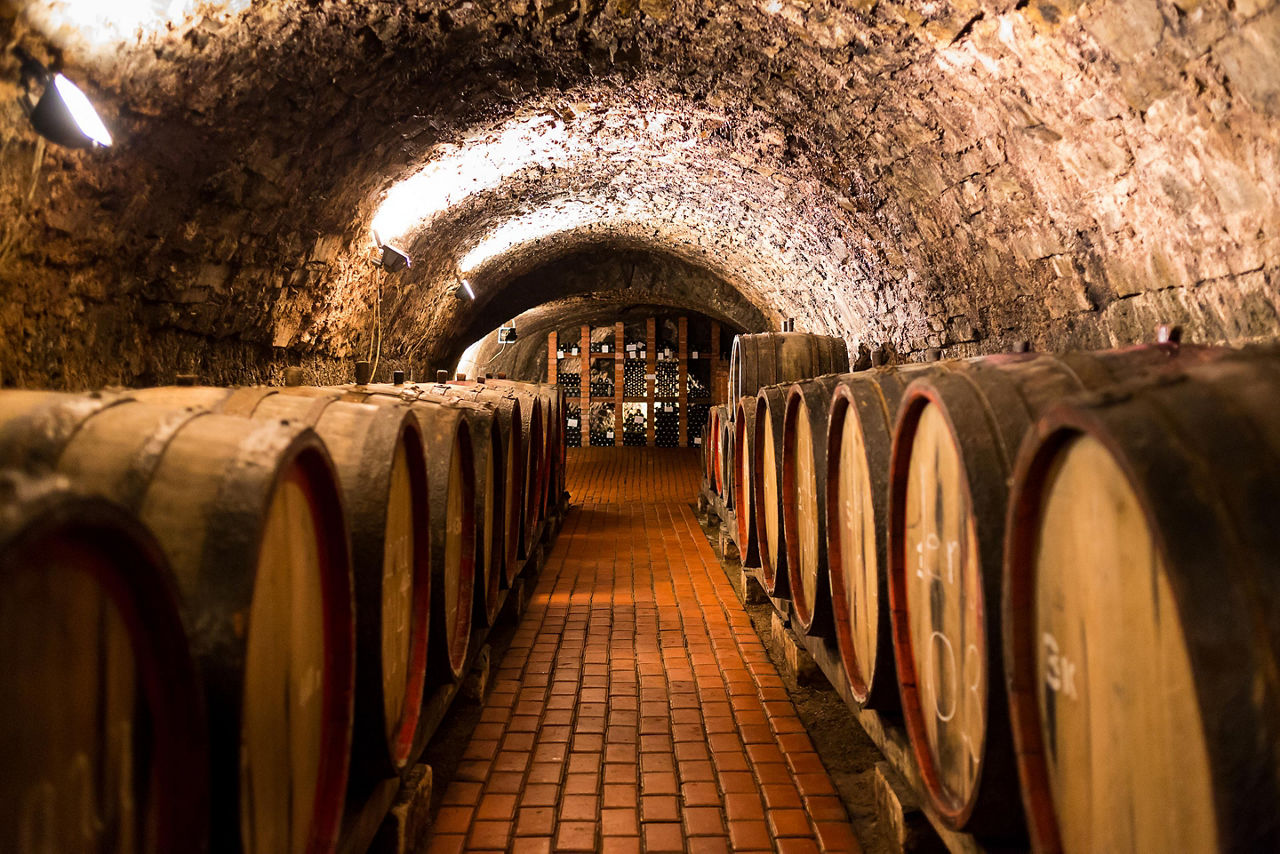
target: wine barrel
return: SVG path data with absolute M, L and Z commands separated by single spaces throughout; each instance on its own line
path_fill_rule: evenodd
M 837 645 L 853 698 L 860 705 L 895 711 L 900 706 L 893 657 L 887 581 L 887 509 L 888 473 L 893 421 L 901 396 L 909 382 L 927 372 L 945 369 L 947 363 L 877 368 L 843 375 L 832 392 L 826 431 L 826 529 L 828 574 Z
M 758 544 L 755 521 L 755 510 L 752 498 L 756 406 L 754 398 L 744 398 L 736 402 L 736 416 L 734 420 L 734 443 L 732 489 L 736 510 L 737 540 L 742 566 L 755 567 L 760 565 Z
M 492 387 L 482 382 L 467 385 L 450 384 L 448 393 L 472 404 L 492 407 L 497 418 L 502 452 L 502 547 L 503 585 L 509 587 L 521 570 L 519 551 L 521 529 L 524 519 L 524 467 L 525 463 L 522 410 L 530 402 L 511 387 Z
M 722 432 L 720 426 L 723 410 L 723 405 L 712 406 L 709 412 L 707 427 L 708 445 L 709 443 L 706 477 L 711 490 L 717 495 L 721 494 L 718 479 L 718 473 L 720 469 L 720 460 Z
M 786 561 L 787 553 L 783 542 L 784 528 L 781 495 L 783 447 L 783 426 L 787 386 L 767 386 L 759 391 L 756 402 L 753 466 L 754 478 L 752 503 L 756 517 L 757 539 L 763 585 L 768 593 L 777 599 L 788 595 Z
M 425 454 L 421 430 L 407 407 L 381 407 L 341 401 L 335 397 L 307 398 L 264 386 L 233 389 L 205 387 L 164 387 L 131 392 L 137 400 L 164 405 L 202 407 L 221 414 L 296 423 L 313 428 L 325 443 L 338 473 L 350 525 L 357 620 L 357 683 L 352 770 L 363 779 L 379 780 L 400 773 L 412 759 L 425 683 L 430 602 L 429 506 Z
M 895 659 L 904 719 L 930 803 L 949 826 L 991 836 L 1022 837 L 1026 830 L 1013 788 L 1016 782 L 1004 684 L 988 678 L 989 670 L 1001 671 L 999 616 L 1004 519 L 1011 466 L 1019 444 L 1037 413 L 1066 396 L 1109 384 L 1124 376 L 1165 369 L 1195 356 L 1178 354 L 1177 346 L 1153 346 L 1106 354 L 1075 354 L 1059 357 L 1028 354 L 992 357 L 957 364 L 953 369 L 916 380 L 905 391 L 896 424 L 890 462 L 889 583 Z
M 538 463 L 539 470 L 535 489 L 537 520 L 541 523 L 560 503 L 552 497 L 553 490 L 563 481 L 558 470 L 562 452 L 558 446 L 563 443 L 563 409 L 560 402 L 561 393 L 558 386 L 539 383 L 523 383 L 510 380 L 492 380 L 495 385 L 519 390 L 534 397 L 540 405 L 542 429 Z
M 1258 362 L 1231 358 L 1195 367 L 1161 381 L 1133 384 L 1055 408 L 1040 420 L 1018 459 L 1010 500 L 1004 594 L 1005 669 L 1024 800 L 1036 851 L 1164 851 L 1243 852 L 1280 850 L 1280 580 L 1280 529 L 1274 517 L 1280 502 L 1280 361 L 1274 351 Z
M 428 647 L 428 684 L 461 680 L 470 644 L 472 614 L 475 609 L 475 554 L 478 525 L 475 510 L 476 474 L 470 431 L 459 408 L 440 402 L 418 402 L 415 388 L 370 386 L 288 387 L 279 389 L 279 393 L 315 397 L 332 397 L 353 402 L 395 407 L 407 402 L 419 424 L 428 453 L 426 457 L 430 526 L 431 600 Z
M 792 382 L 802 379 L 826 374 L 847 372 L 849 368 L 847 345 L 842 338 L 806 333 L 789 332 L 777 333 L 768 332 L 736 336 L 733 342 L 730 357 L 728 384 L 728 401 L 734 403 L 744 396 L 754 397 L 762 387 Z
M 475 548 L 477 616 L 484 626 L 494 626 L 501 601 L 501 591 L 505 586 L 505 569 L 502 562 L 505 549 L 505 456 L 499 417 L 494 406 L 460 399 L 457 388 L 449 385 L 419 386 L 420 396 L 415 400 L 422 403 L 450 406 L 460 410 L 471 434 L 471 443 L 476 479 L 474 493 L 477 534 Z
M 788 588 L 791 592 L 793 618 L 799 629 L 807 634 L 825 637 L 831 633 L 834 623 L 828 580 L 826 535 L 828 503 L 827 496 L 826 438 L 828 413 L 834 390 L 841 385 L 841 374 L 813 378 L 792 384 L 787 391 L 783 421 L 782 492 L 783 540 L 787 553 Z
M 728 417 L 728 410 L 727 406 L 722 409 L 722 417 L 719 421 L 720 436 L 718 445 L 719 449 L 718 466 L 716 474 L 719 491 L 723 498 L 726 509 L 733 510 L 735 506 L 733 501 L 732 480 L 733 474 L 732 469 L 734 454 L 734 424 Z
M 554 436 L 558 426 L 546 423 L 544 413 L 550 410 L 543 405 L 542 399 L 528 384 L 509 381 L 494 381 L 495 387 L 509 387 L 523 398 L 522 415 L 524 419 L 523 437 L 526 445 L 524 450 L 525 494 L 525 518 L 521 532 L 520 557 L 526 559 L 534 553 L 538 545 L 540 519 L 539 498 L 546 490 L 545 479 L 552 474 L 545 467 L 547 439 L 548 435 Z M 560 425 L 559 435 L 563 436 L 563 425 Z
M 189 644 L 207 696 L 211 770 L 212 850 L 313 852 L 334 850 L 343 808 L 351 743 L 355 661 L 353 592 L 348 534 L 341 496 L 329 455 L 315 431 L 302 425 L 258 421 L 212 413 L 201 407 L 179 408 L 139 402 L 125 395 L 69 395 L 39 392 L 10 392 L 0 395 L 0 464 L 53 465 L 83 489 L 112 498 L 133 512 L 153 531 L 173 569 L 181 593 Z
M 154 537 L 128 513 L 105 499 L 75 494 L 66 478 L 0 472 L 0 673 L 0 752 L 5 758 L 0 780 L 0 850 L 15 852 L 199 852 L 208 850 L 208 758 L 204 708 L 169 568 Z

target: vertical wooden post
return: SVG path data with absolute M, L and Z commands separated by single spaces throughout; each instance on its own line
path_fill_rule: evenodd
M 553 331 L 548 334 L 547 367 L 547 383 L 553 385 L 558 382 L 557 332 Z
M 589 430 L 590 418 L 590 327 L 582 324 L 580 342 L 580 368 L 581 380 L 580 399 L 582 447 L 588 447 L 590 443 L 590 434 Z
M 685 447 L 689 446 L 688 431 L 688 322 L 687 317 L 679 317 L 678 322 L 677 356 L 678 360 L 678 405 L 679 409 L 678 446 Z
M 615 387 L 614 402 L 614 428 L 615 446 L 622 446 L 624 427 L 623 423 L 624 395 L 624 364 L 623 360 L 624 346 L 624 324 L 620 321 L 615 323 L 614 332 Z
M 646 321 L 646 398 L 648 414 L 646 433 L 646 444 L 651 447 L 655 445 L 656 412 L 655 407 L 656 357 L 656 318 L 650 316 Z

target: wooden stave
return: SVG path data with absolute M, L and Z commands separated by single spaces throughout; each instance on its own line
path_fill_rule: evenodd
M 827 489 L 826 440 L 828 415 L 833 392 L 840 385 L 842 375 L 831 374 L 793 383 L 788 387 L 783 419 L 783 442 L 781 495 L 788 587 L 791 593 L 793 618 L 804 634 L 822 637 L 829 637 L 834 629 L 834 616 L 829 586 L 826 536 L 827 526 Z M 808 418 L 811 458 L 807 462 L 812 476 L 815 501 L 813 522 L 816 527 L 816 552 L 813 566 L 807 566 L 802 554 L 800 524 L 802 515 L 798 506 L 799 481 L 805 461 L 798 459 L 798 426 L 801 407 Z M 814 591 L 813 601 L 809 601 L 805 586 L 811 579 Z
M 149 710 L 143 720 L 151 723 L 145 754 L 151 758 L 149 769 L 138 775 L 153 799 L 137 829 L 136 849 L 165 854 L 172 852 L 209 850 L 209 759 L 203 690 L 187 645 L 187 634 L 176 584 L 158 541 L 137 519 L 112 501 L 78 492 L 64 477 L 53 475 L 30 476 L 14 470 L 0 472 L 0 577 L 46 561 L 66 541 L 97 555 L 114 572 L 98 584 L 118 612 L 142 661 L 140 699 Z M 0 834 L 21 827 L 20 818 L 9 818 Z M 10 764 L 3 780 L 14 784 L 14 766 Z M 6 796 L 4 811 L 21 799 Z M 28 714 L 36 711 L 27 706 L 21 710 Z M 46 715 L 33 715 L 43 723 Z M 6 672 L 6 683 L 15 676 Z
M 737 402 L 734 423 L 735 436 L 733 470 L 733 488 L 735 501 L 738 542 L 742 566 L 753 567 L 760 565 L 758 542 L 755 523 L 755 509 L 752 503 L 755 425 L 756 408 L 754 398 L 743 398 Z
M 180 591 L 189 644 L 205 691 L 210 747 L 211 850 L 242 850 L 240 740 L 244 727 L 245 667 L 252 633 L 243 628 L 256 592 L 252 572 L 230 573 L 227 568 L 255 566 L 269 500 L 294 471 L 307 478 L 323 517 L 316 526 L 330 572 L 323 577 L 325 640 L 333 642 L 322 659 L 334 676 L 323 680 L 323 716 L 314 818 L 307 845 L 309 851 L 333 851 L 337 841 L 349 768 L 355 680 L 354 597 L 345 513 L 335 471 L 323 443 L 312 429 L 215 414 L 202 407 L 177 408 L 141 402 L 125 394 L 91 396 L 99 405 L 88 414 L 81 396 L 41 392 L 11 392 L 0 399 L 0 436 L 9 441 L 25 432 L 40 436 L 44 451 L 51 452 L 59 471 L 88 491 L 120 502 L 153 530 L 171 564 Z M 216 446 L 220 440 L 236 446 L 239 455 L 210 478 L 221 481 L 217 490 L 198 490 L 186 458 Z M 81 419 L 76 430 L 57 437 L 63 446 L 55 452 L 43 425 L 64 422 L 68 411 Z M 173 518 L 210 523 L 204 536 L 174 526 Z M 0 442 L 0 455 L 12 461 L 23 445 Z M 193 504 L 205 495 L 203 512 L 179 512 L 183 501 Z M 122 419 L 132 427 L 151 425 L 140 432 L 111 433 Z M 154 499 L 158 482 L 167 494 L 164 502 Z
M 849 372 L 848 346 L 842 338 L 801 332 L 766 332 L 735 336 L 730 355 L 728 401 L 737 401 L 743 396 L 754 396 L 765 386 L 787 383 L 819 375 Z
M 1196 365 L 1170 375 L 1136 380 L 1062 403 L 1042 415 L 1023 444 L 1015 469 L 1007 520 L 1003 600 L 1004 664 L 1023 800 L 1036 852 L 1063 851 L 1047 777 L 1037 693 L 1036 654 L 1025 652 L 1034 586 L 1030 570 L 1043 487 L 1058 453 L 1080 436 L 1098 440 L 1136 492 L 1172 588 L 1196 679 L 1197 705 L 1209 747 L 1219 851 L 1239 852 L 1280 849 L 1280 828 L 1274 817 L 1280 793 L 1280 623 L 1280 570 L 1263 556 L 1280 554 L 1280 538 L 1269 513 L 1280 501 L 1280 442 L 1268 404 L 1280 390 L 1275 351 L 1261 351 L 1266 365 L 1226 356 L 1219 364 Z
M 877 642 L 869 683 L 858 664 L 848 616 L 848 594 L 843 570 L 840 526 L 828 514 L 826 529 L 830 593 L 840 659 L 854 699 L 860 706 L 893 711 L 901 708 L 894 659 L 888 588 L 888 471 L 894 419 L 905 386 L 921 372 L 945 368 L 945 362 L 935 366 L 914 365 L 878 368 L 841 375 L 841 380 L 832 393 L 827 428 L 826 483 L 827 507 L 839 507 L 839 474 L 845 420 L 851 411 L 855 414 L 869 460 L 865 469 L 871 481 L 870 499 L 875 521 L 878 587 L 877 592 Z
M 144 389 L 130 393 L 139 400 L 177 407 L 202 407 L 214 412 L 264 420 L 290 421 L 314 428 L 330 452 L 344 497 L 350 531 L 356 605 L 356 692 L 352 758 L 354 778 L 373 781 L 401 774 L 416 757 L 417 730 L 426 681 L 431 593 L 430 541 L 415 537 L 413 610 L 405 704 L 396 735 L 388 739 L 384 708 L 384 664 L 381 658 L 384 543 L 392 460 L 401 442 L 408 456 L 412 491 L 418 496 L 412 516 L 421 530 L 430 530 L 426 460 L 421 429 L 407 407 L 374 406 L 343 400 L 333 395 L 313 398 L 270 387 L 223 388 L 194 386 Z M 358 447 L 347 439 L 351 423 L 363 424 L 362 441 Z
M 768 533 L 770 506 L 774 515 L 773 522 L 779 541 L 785 536 L 782 519 L 780 470 L 782 458 L 783 420 L 785 413 L 785 386 L 766 386 L 760 390 L 756 398 L 755 432 L 753 458 L 754 481 L 753 485 L 752 504 L 756 517 L 757 542 L 761 568 L 761 579 L 767 593 L 776 598 L 788 597 L 785 542 L 771 543 Z M 766 466 L 766 423 L 772 430 L 772 450 L 774 463 L 772 467 Z M 774 478 L 777 500 L 771 502 L 766 499 L 770 474 Z
M 894 654 L 901 708 L 929 804 L 947 826 L 995 838 L 1025 839 L 1026 828 L 1020 802 L 1009 789 L 1016 778 L 1016 764 L 1004 682 L 989 675 L 1003 673 L 999 609 L 989 604 L 1001 600 L 1004 523 L 1010 473 L 1020 443 L 1033 425 L 1032 415 L 1071 395 L 1112 384 L 1126 375 L 1167 371 L 1181 363 L 1193 363 L 1213 356 L 1209 351 L 1170 344 L 1134 347 L 1097 353 L 1039 354 L 1004 354 L 950 363 L 948 371 L 914 381 L 905 391 L 896 416 L 890 461 L 889 537 L 889 595 Z M 984 750 L 969 800 L 961 805 L 947 799 L 929 753 L 917 686 L 906 600 L 905 564 L 901 549 L 907 470 L 916 420 L 927 405 L 936 405 L 960 454 L 961 473 L 968 490 L 966 501 L 976 525 L 985 653 Z M 965 472 L 1005 473 L 973 481 Z M 967 404 L 964 412 L 956 412 L 959 398 Z

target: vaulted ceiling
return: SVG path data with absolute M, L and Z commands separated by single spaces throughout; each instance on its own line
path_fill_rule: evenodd
M 905 2 L 582 0 L 453 3 L 298 0 L 131 4 L 133 18 L 99 0 L 0 3 L 5 43 L 19 45 L 79 82 L 99 106 L 117 141 L 109 151 L 70 151 L 40 144 L 17 106 L 17 59 L 6 53 L 0 67 L 0 384 L 57 385 L 160 381 L 190 370 L 222 382 L 271 377 L 287 364 L 313 365 L 318 377 L 337 376 L 381 334 L 385 366 L 445 366 L 500 321 L 540 305 L 551 324 L 590 304 L 683 306 L 756 330 L 795 316 L 800 328 L 842 335 L 858 349 L 907 359 L 930 347 L 957 354 L 998 350 L 1024 338 L 1043 348 L 1123 343 L 1147 338 L 1156 322 L 1180 322 L 1199 340 L 1232 341 L 1275 336 L 1280 263 L 1280 10 L 1274 2 L 1123 0 L 1082 4 L 909 0 Z M 385 275 L 372 266 L 373 231 L 414 258 L 411 270 Z M 475 301 L 451 294 L 463 277 L 473 286 Z

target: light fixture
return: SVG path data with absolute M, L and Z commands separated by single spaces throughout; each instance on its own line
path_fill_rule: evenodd
M 517 339 L 517 334 L 514 319 L 509 326 L 501 326 L 499 330 L 499 344 L 505 344 L 514 343 Z
M 15 46 L 14 51 L 21 61 L 20 78 L 24 93 L 18 100 L 35 130 L 42 136 L 60 145 L 75 148 L 106 147 L 112 145 L 112 137 L 86 95 L 73 83 L 60 73 L 54 73 L 24 50 Z M 32 84 L 42 85 L 43 90 L 38 100 L 33 99 Z
M 457 284 L 449 288 L 449 292 L 458 300 L 469 299 L 475 301 L 475 295 L 468 279 L 464 278 L 460 278 Z
M 382 244 L 381 249 L 381 256 L 374 263 L 388 273 L 396 273 L 411 267 L 411 260 L 406 253 L 388 244 Z

